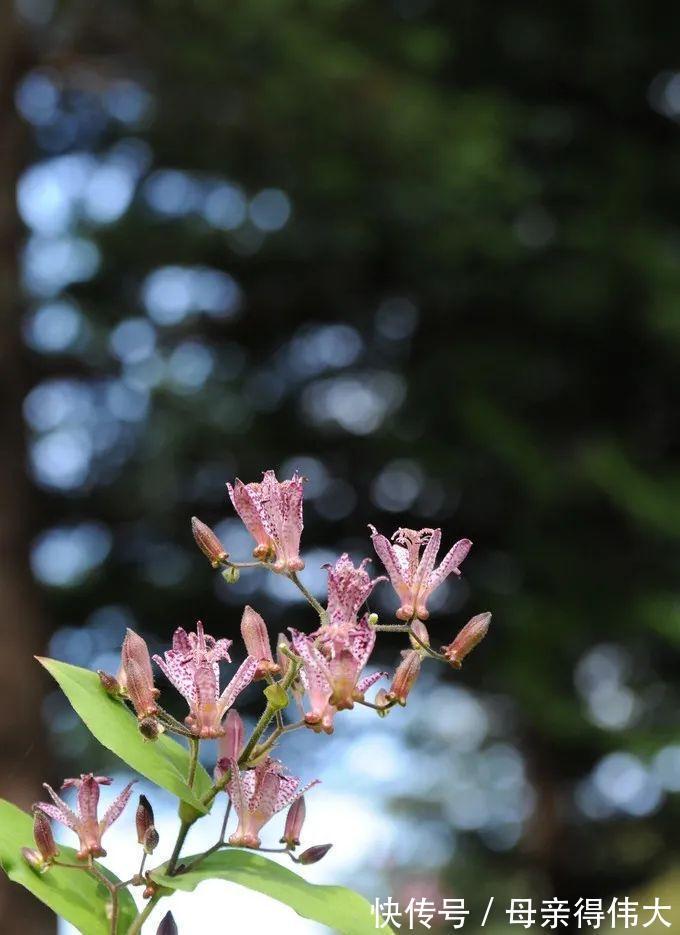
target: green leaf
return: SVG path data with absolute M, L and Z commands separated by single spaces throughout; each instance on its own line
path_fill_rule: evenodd
M 47 658 L 39 658 L 41 663 L 59 684 L 76 712 L 98 741 L 136 771 L 203 813 L 209 810 L 199 802 L 212 785 L 208 774 L 200 764 L 196 771 L 194 791 L 189 788 L 186 781 L 189 769 L 189 754 L 185 748 L 165 734 L 153 742 L 145 741 L 139 732 L 136 719 L 123 703 L 114 699 L 105 692 L 96 673 L 89 670 Z
M 318 922 L 347 935 L 374 935 L 376 927 L 370 904 L 359 894 L 345 887 L 311 884 L 292 871 L 256 853 L 239 850 L 226 850 L 211 854 L 195 868 L 175 876 L 167 876 L 157 872 L 151 875 L 158 883 L 172 889 L 192 891 L 204 880 L 217 878 L 236 883 L 269 896 L 289 906 L 301 916 Z M 392 928 L 386 927 L 379 930 L 394 935 Z
M 110 935 L 110 923 L 106 915 L 106 905 L 109 895 L 101 884 L 84 872 L 60 867 L 52 867 L 44 874 L 36 873 L 21 856 L 21 847 L 34 847 L 31 816 L 5 800 L 0 800 L 0 865 L 10 879 L 26 888 L 58 915 L 71 923 L 86 935 Z M 137 914 L 136 906 L 128 890 L 122 888 L 119 892 L 119 916 L 118 933 L 124 934 Z M 59 859 L 71 863 L 77 863 L 74 848 L 60 847 Z M 112 882 L 119 883 L 118 879 L 104 867 L 96 863 L 99 870 Z

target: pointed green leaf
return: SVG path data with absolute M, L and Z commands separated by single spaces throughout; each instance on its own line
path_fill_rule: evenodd
M 326 925 L 344 935 L 374 935 L 376 930 L 375 919 L 368 901 L 352 890 L 342 887 L 309 883 L 293 871 L 256 853 L 239 850 L 226 850 L 211 854 L 195 868 L 171 877 L 158 873 L 152 874 L 154 880 L 166 887 L 178 890 L 192 891 L 204 880 L 217 878 L 236 883 L 269 896 L 289 906 L 301 916 Z M 393 930 L 387 925 L 379 931 L 393 935 Z
M 47 658 L 40 658 L 40 662 L 58 683 L 78 715 L 99 742 L 114 753 L 134 770 L 202 812 L 208 811 L 199 801 L 212 786 L 210 776 L 200 764 L 196 772 L 194 791 L 189 788 L 186 781 L 189 769 L 189 754 L 185 748 L 165 734 L 153 742 L 145 741 L 139 732 L 136 719 L 123 703 L 110 697 L 102 687 L 98 675 L 89 670 Z
M 110 923 L 106 914 L 106 906 L 109 896 L 103 885 L 82 871 L 58 867 L 52 867 L 43 874 L 37 873 L 26 863 L 21 854 L 21 847 L 34 847 L 31 816 L 5 800 L 0 800 L 0 865 L 10 879 L 26 888 L 58 915 L 71 923 L 86 935 L 110 935 Z M 123 935 L 137 914 L 136 906 L 128 890 L 122 888 L 119 892 L 119 915 L 118 934 Z M 59 859 L 71 863 L 77 863 L 74 848 L 60 847 Z M 97 862 L 98 869 L 112 882 L 117 883 L 119 879 Z

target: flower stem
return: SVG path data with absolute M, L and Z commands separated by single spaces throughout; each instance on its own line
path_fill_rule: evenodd
M 193 788 L 198 761 L 200 742 L 198 738 L 192 736 L 189 741 L 190 749 L 190 761 L 187 782 L 190 788 Z
M 169 876 L 173 875 L 183 846 L 189 830 L 192 824 L 182 820 L 172 853 L 167 865 L 166 874 Z
M 231 811 L 232 805 L 231 799 L 229 797 L 221 829 L 219 840 L 220 843 L 224 843 L 225 839 L 226 831 Z
M 320 617 L 322 624 L 325 622 L 326 616 L 326 611 L 315 597 L 311 593 L 301 581 L 295 571 L 289 571 L 287 576 L 303 595 Z
M 127 935 L 139 935 L 141 932 L 144 924 L 147 920 L 157 903 L 165 894 L 161 892 L 158 892 L 151 897 L 141 913 L 134 920 L 128 930 Z

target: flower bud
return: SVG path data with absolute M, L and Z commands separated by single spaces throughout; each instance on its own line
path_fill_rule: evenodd
M 125 674 L 125 679 L 127 694 L 135 709 L 137 716 L 141 719 L 157 713 L 158 709 L 156 702 L 158 692 L 154 686 L 152 667 L 147 645 L 143 638 L 128 627 L 121 651 L 122 668 Z
M 140 732 L 144 739 L 148 741 L 153 741 L 157 740 L 159 735 L 164 732 L 164 729 L 156 718 L 151 716 L 144 718 L 139 721 L 138 726 Z
M 34 819 L 33 830 L 33 834 L 36 845 L 41 857 L 44 862 L 49 862 L 55 858 L 59 852 L 55 842 L 49 818 L 40 808 L 34 808 L 33 813 Z
M 422 650 L 422 644 L 429 647 L 430 643 L 429 633 L 424 623 L 417 618 L 411 622 L 411 634 L 409 634 L 409 639 L 412 647 L 416 650 Z
M 421 654 L 416 650 L 403 651 L 403 658 L 396 670 L 391 687 L 385 696 L 387 701 L 405 706 L 407 698 L 420 673 L 421 665 Z
M 175 921 L 172 912 L 168 911 L 161 921 L 157 931 L 156 935 L 178 935 L 178 929 Z
M 147 830 L 143 843 L 143 848 L 146 854 L 151 855 L 158 845 L 160 839 L 158 831 L 155 827 L 152 827 Z
M 300 836 L 305 818 L 306 810 L 304 796 L 300 796 L 291 806 L 287 814 L 283 836 L 280 840 L 280 843 L 284 843 L 290 848 L 294 848 L 300 844 Z
M 368 615 L 367 620 L 368 625 L 372 627 L 377 626 L 379 618 L 378 614 L 373 612 Z
M 487 612 L 474 616 L 459 632 L 451 644 L 442 648 L 443 653 L 452 666 L 460 669 L 463 659 L 478 645 L 488 632 L 492 614 Z
M 42 873 L 48 869 L 49 864 L 45 863 L 45 862 L 38 851 L 34 849 L 26 847 L 21 847 L 21 853 L 24 860 L 35 872 Z
M 140 795 L 135 817 L 137 837 L 138 842 L 144 849 L 147 854 L 151 854 L 157 845 L 159 840 L 158 834 L 155 828 L 153 809 L 146 796 Z
M 374 703 L 377 709 L 377 714 L 382 718 L 386 717 L 392 705 L 387 696 L 387 691 L 382 687 L 376 694 L 374 701 Z
M 240 716 L 236 710 L 232 708 L 228 712 L 225 723 L 225 731 L 223 736 L 219 740 L 218 751 L 218 759 L 238 762 L 240 756 L 244 746 L 244 725 Z
M 273 675 L 280 671 L 280 667 L 273 660 L 268 632 L 263 618 L 247 604 L 243 613 L 241 624 L 241 633 L 248 655 L 255 659 L 258 665 L 254 678 L 263 678 L 267 674 Z
M 298 858 L 298 863 L 305 865 L 310 865 L 318 862 L 323 859 L 331 848 L 333 844 L 324 844 L 310 847 L 300 854 Z
M 240 575 L 240 568 L 233 566 L 228 566 L 222 573 L 223 578 L 227 584 L 234 584 L 239 581 Z
M 96 671 L 102 685 L 102 686 L 107 693 L 113 697 L 120 697 L 121 693 L 121 686 L 117 679 L 114 676 L 100 669 Z
M 227 559 L 228 555 L 223 545 L 213 530 L 196 517 L 191 517 L 191 524 L 194 539 L 200 550 L 210 562 L 213 568 L 217 568 Z

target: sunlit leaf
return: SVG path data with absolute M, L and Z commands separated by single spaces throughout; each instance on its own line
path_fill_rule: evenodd
M 326 925 L 344 935 L 369 935 L 376 932 L 375 918 L 368 901 L 355 892 L 344 887 L 314 884 L 308 882 L 295 872 L 256 853 L 239 850 L 225 850 L 210 855 L 195 868 L 171 877 L 159 873 L 153 874 L 155 880 L 165 886 L 179 890 L 192 891 L 204 880 L 216 878 L 236 883 L 269 896 L 287 905 L 301 916 Z M 393 935 L 392 929 L 386 926 L 379 931 Z
M 186 749 L 167 735 L 163 735 L 153 742 L 145 741 L 140 735 L 134 715 L 121 703 L 110 697 L 102 688 L 97 674 L 89 670 L 51 659 L 41 658 L 40 662 L 55 679 L 84 723 L 99 742 L 118 756 L 135 771 L 202 811 L 207 811 L 198 801 L 211 787 L 210 777 L 200 764 L 196 772 L 194 792 L 188 787 L 186 780 L 189 768 L 189 755 Z
M 105 911 L 109 895 L 103 885 L 83 871 L 54 867 L 42 874 L 38 873 L 29 866 L 21 855 L 21 847 L 34 847 L 32 832 L 32 817 L 8 802 L 0 799 L 0 865 L 11 880 L 25 887 L 59 916 L 64 918 L 86 935 L 110 935 L 111 927 Z M 137 914 L 135 904 L 129 892 L 122 888 L 119 892 L 119 913 L 118 934 L 123 935 Z M 66 847 L 60 847 L 59 859 L 69 863 L 77 863 L 74 849 Z M 97 868 L 112 882 L 117 883 L 119 879 L 98 863 Z

